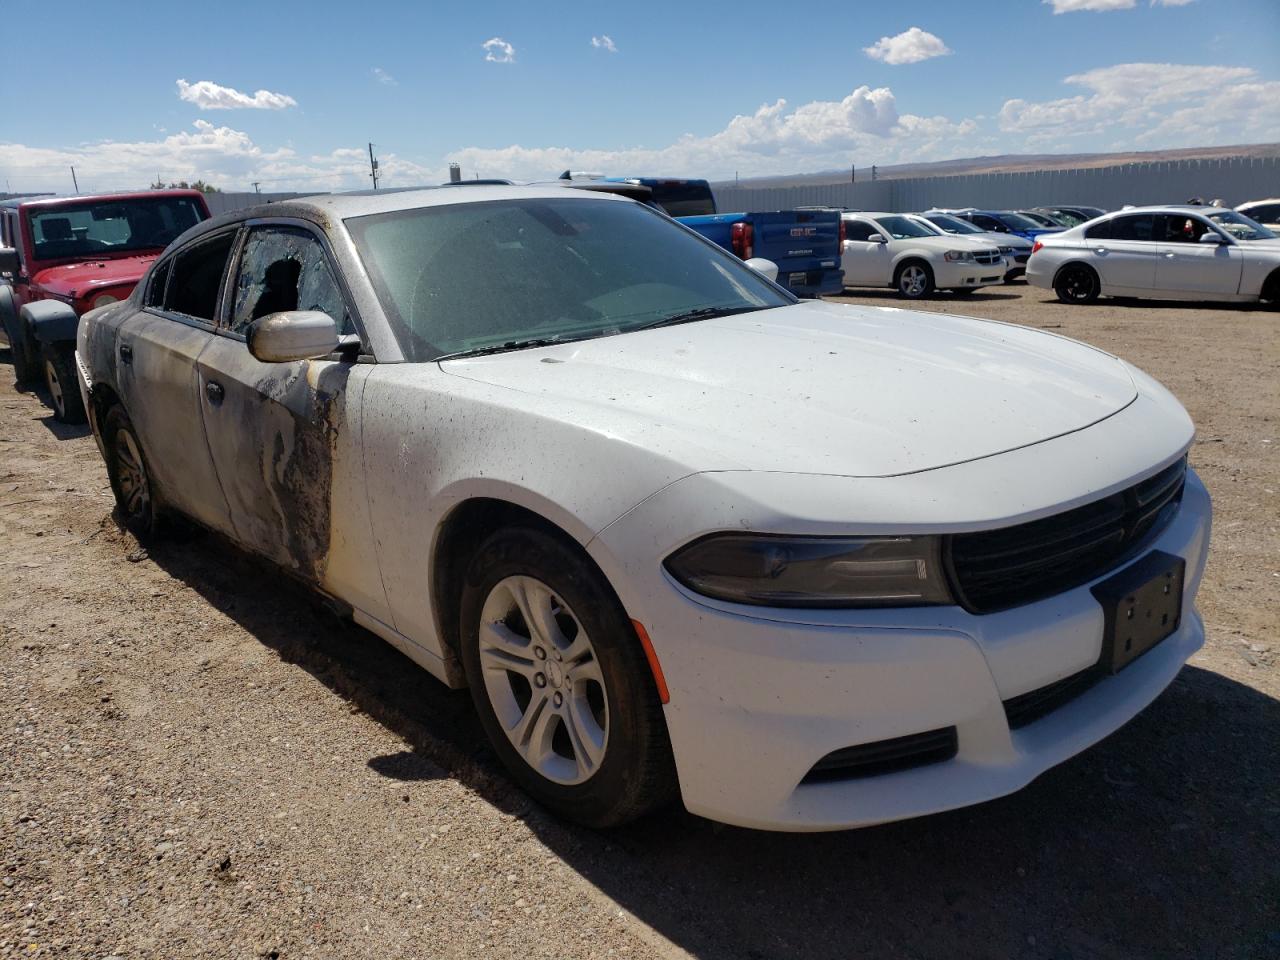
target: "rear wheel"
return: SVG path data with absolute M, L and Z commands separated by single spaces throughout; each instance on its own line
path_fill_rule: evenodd
M 150 472 L 135 429 L 122 407 L 114 405 L 107 413 L 103 421 L 102 437 L 107 454 L 108 475 L 115 498 L 120 522 L 142 542 L 147 543 L 155 540 L 161 531 L 162 525 Z
M 461 654 L 472 697 L 492 746 L 513 777 L 538 801 L 565 817 L 591 827 L 606 828 L 631 820 L 668 801 L 675 793 L 674 768 L 660 701 L 634 628 L 602 575 L 576 548 L 549 532 L 530 525 L 498 530 L 483 543 L 469 565 L 462 598 Z
M 43 372 L 45 384 L 56 419 L 67 424 L 83 424 L 88 420 L 76 377 L 74 348 L 67 344 L 47 344 L 42 347 Z
M 1054 290 L 1059 300 L 1065 303 L 1087 304 L 1096 300 L 1100 292 L 1100 281 L 1095 271 L 1089 266 L 1082 264 L 1069 264 L 1060 271 L 1054 281 Z
M 1263 304 L 1273 310 L 1280 310 L 1280 271 L 1276 271 L 1267 280 L 1264 284 L 1261 293 L 1261 300 Z
M 928 265 L 919 261 L 910 261 L 899 268 L 895 278 L 895 285 L 900 296 L 906 299 L 913 300 L 924 299 L 931 295 L 934 289 L 934 281 L 932 272 Z

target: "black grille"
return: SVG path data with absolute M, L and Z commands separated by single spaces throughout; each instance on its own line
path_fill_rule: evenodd
M 996 530 L 953 535 L 944 542 L 947 564 L 958 601 L 972 613 L 988 613 L 1024 604 L 1071 589 L 1104 574 L 1141 548 L 1157 530 L 1172 518 L 1183 491 L 1186 463 L 1184 458 L 1152 477 L 1116 494 L 1048 518 Z
M 1092 687 L 1104 674 L 1095 666 L 1003 702 L 1009 728 L 1016 729 L 1025 726 L 1066 704 Z
M 999 262 L 1003 259 L 998 251 L 983 251 L 981 250 L 974 253 L 975 261 L 982 264 L 991 264 Z
M 839 749 L 825 756 L 805 776 L 802 783 L 826 782 L 879 775 L 948 760 L 956 755 L 958 744 L 956 727 L 948 727 L 927 732 Z

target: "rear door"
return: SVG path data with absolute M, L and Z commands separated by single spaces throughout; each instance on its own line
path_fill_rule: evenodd
M 1168 214 L 1155 217 L 1157 233 L 1164 238 L 1159 247 L 1159 256 L 1156 271 L 1156 285 L 1159 289 L 1180 296 L 1202 295 L 1208 297 L 1238 294 L 1243 266 L 1243 256 L 1239 246 L 1200 217 L 1192 215 Z M 1200 237 L 1210 233 L 1222 238 L 1223 244 L 1200 243 Z
M 1159 255 L 1159 246 L 1155 226 L 1155 216 L 1151 214 L 1130 214 L 1116 217 L 1088 228 L 1085 233 L 1085 244 L 1090 264 L 1094 267 L 1108 291 L 1125 290 L 1149 294 L 1156 286 L 1156 261 Z
M 228 512 L 205 438 L 198 395 L 197 360 L 212 340 L 224 274 L 238 230 L 233 228 L 202 237 L 165 259 L 152 271 L 141 310 L 120 325 L 115 343 L 117 380 L 124 406 L 138 433 L 154 481 L 164 501 L 206 525 L 225 533 L 231 532 Z
M 346 430 L 346 393 L 357 364 L 342 359 L 265 363 L 255 358 L 248 349 L 245 332 L 253 321 L 272 313 L 291 310 L 320 310 L 335 318 L 347 332 L 355 332 L 346 299 L 319 233 L 302 221 L 250 222 L 236 264 L 227 282 L 223 322 L 199 361 L 199 401 L 212 458 L 229 506 L 236 540 L 308 580 L 323 582 L 330 545 L 334 439 Z

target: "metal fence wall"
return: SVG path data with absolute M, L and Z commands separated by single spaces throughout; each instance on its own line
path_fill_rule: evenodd
M 214 216 L 265 203 L 305 196 L 315 195 L 313 193 L 267 193 L 245 192 L 220 192 L 206 194 L 206 199 L 211 212 Z
M 861 183 L 757 189 L 726 186 L 714 188 L 720 211 L 789 209 L 798 206 L 824 204 L 868 210 L 905 211 L 936 207 L 1023 208 L 1055 203 L 1082 203 L 1115 210 L 1126 204 L 1182 202 L 1192 197 L 1221 198 L 1231 206 L 1250 200 L 1280 196 L 1280 158 L 1239 158 L 1125 164 L 1119 166 L 888 180 Z

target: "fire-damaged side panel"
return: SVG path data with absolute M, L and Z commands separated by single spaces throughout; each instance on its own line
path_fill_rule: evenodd
M 253 357 L 242 340 L 218 336 L 199 357 L 199 388 L 206 435 L 238 541 L 300 577 L 377 616 L 386 606 L 372 544 L 366 496 L 362 488 L 360 400 L 369 365 L 326 360 L 266 364 Z

